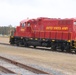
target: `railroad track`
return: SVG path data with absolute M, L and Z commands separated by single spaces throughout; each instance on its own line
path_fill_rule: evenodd
M 69 53 L 65 51 L 63 52 L 61 50 L 56 50 L 57 51 L 51 50 L 51 48 L 49 49 L 48 48 L 44 48 L 44 47 L 37 47 L 37 48 L 34 48 L 34 47 L 26 47 L 27 48 L 37 49 L 37 50 L 46 50 L 46 51 L 52 51 L 53 52 Z M 16 47 L 22 47 L 22 46 L 11 45 L 6 43 L 0 43 L 1 45 L 16 46 Z M 69 54 L 76 54 L 75 52 L 72 51 L 72 52 L 70 52 Z M 24 47 L 24 46 L 23 46 Z
M 8 74 L 8 73 L 12 74 L 16 74 L 16 73 L 2 66 L 0 66 L 0 72 Z
M 10 46 L 10 44 L 4 43 L 0 43 L 2 45 L 6 45 Z M 13 46 L 12 44 L 11 46 Z
M 2 56 L 0 56 L 0 71 L 2 71 L 4 73 L 9 73 L 13 74 L 22 75 L 28 74 L 31 75 L 35 74 L 38 75 L 36 74 L 49 75 L 53 75 L 46 72 L 35 68 L 21 63 L 7 58 Z M 8 68 L 8 66 L 9 66 L 9 67 Z

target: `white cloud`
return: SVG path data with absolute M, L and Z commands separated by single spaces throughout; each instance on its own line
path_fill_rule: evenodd
M 45 17 L 57 17 L 58 19 L 58 17 L 62 18 L 69 17 L 76 17 L 76 12 L 75 7 L 76 9 L 76 3 L 75 5 L 76 1 L 74 0 L 0 0 L 0 25 L 7 25 L 12 24 L 14 26 L 19 24 L 20 20 L 24 19 L 28 17 L 30 18 Z

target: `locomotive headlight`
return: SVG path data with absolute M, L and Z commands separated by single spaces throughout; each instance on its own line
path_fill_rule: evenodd
M 29 39 L 33 40 L 33 38 L 31 38 Z
M 69 42 L 71 42 L 71 40 L 66 41 Z
M 56 40 L 51 40 L 54 42 Z
M 38 40 L 36 37 L 35 40 Z
M 23 37 L 20 38 L 23 39 Z
M 42 40 L 45 41 L 45 39 Z
M 14 38 L 14 36 L 11 36 L 11 38 Z

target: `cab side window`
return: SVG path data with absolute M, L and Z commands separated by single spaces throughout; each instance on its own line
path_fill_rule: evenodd
M 26 23 L 22 23 L 22 27 L 25 27 Z
M 30 27 L 30 23 L 29 22 L 27 23 L 28 27 Z
M 72 24 L 76 25 L 76 21 Z

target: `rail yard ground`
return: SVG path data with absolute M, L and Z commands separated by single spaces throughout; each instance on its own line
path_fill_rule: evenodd
M 63 73 L 66 75 L 76 75 L 76 54 L 72 54 L 66 53 L 57 52 L 53 51 L 55 52 L 51 51 L 41 50 L 30 48 L 21 47 L 11 46 L 4 45 L 0 44 L 0 55 L 6 56 L 13 57 L 16 59 L 18 59 L 14 57 L 16 57 L 20 58 L 20 62 L 29 63 L 27 64 L 34 65 L 46 68 L 46 69 L 53 70 Z M 5 43 L 9 44 L 9 38 L 5 37 L 0 37 L 0 43 Z

